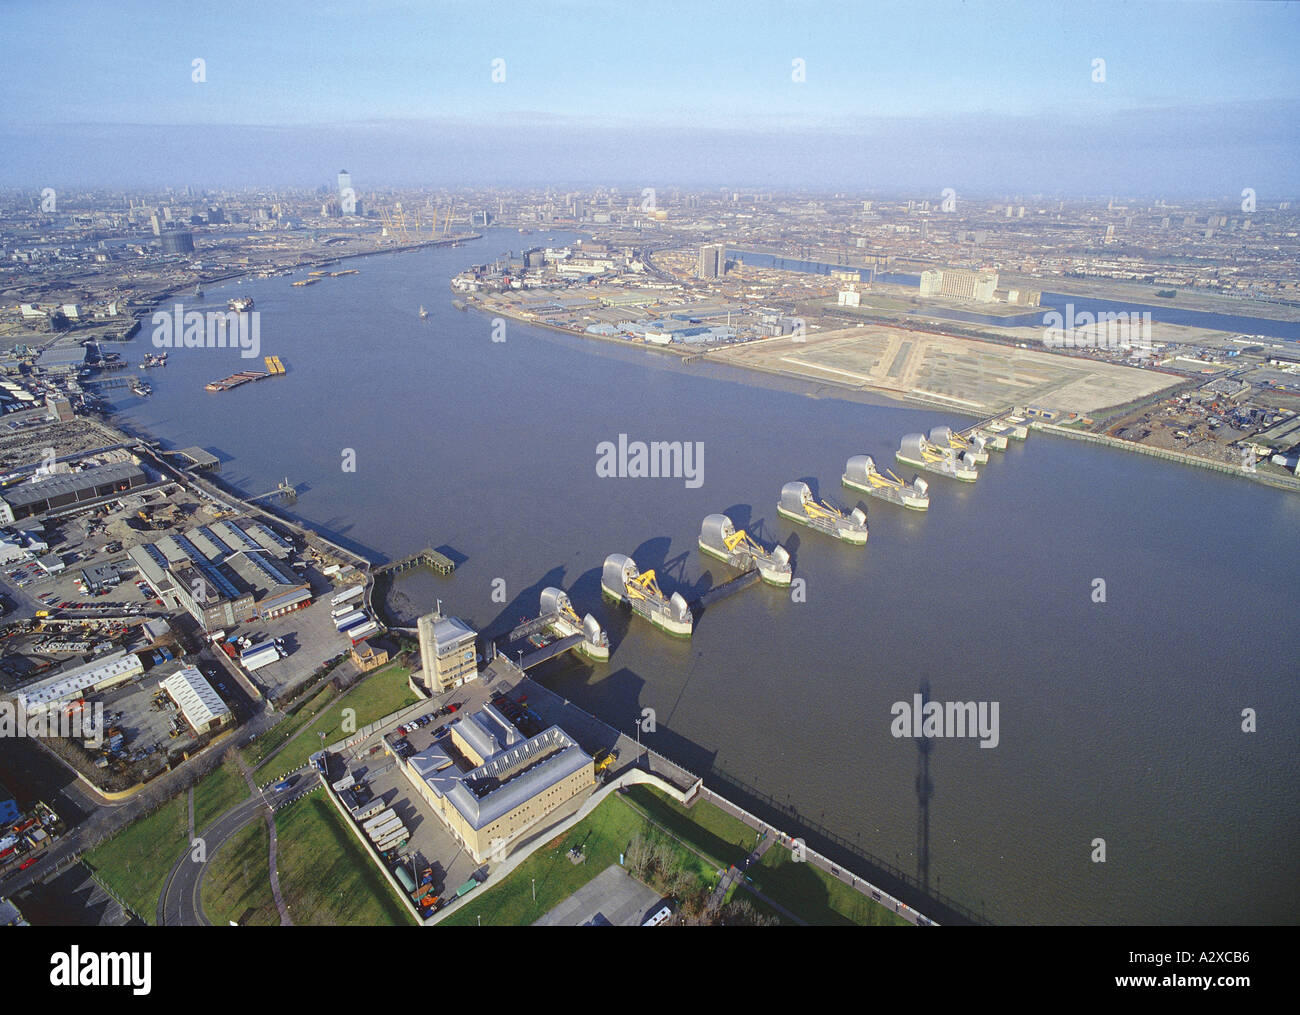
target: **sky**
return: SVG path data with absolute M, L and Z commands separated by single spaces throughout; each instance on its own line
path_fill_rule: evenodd
M 316 185 L 346 165 L 358 186 L 546 183 L 876 189 L 953 187 L 964 193 L 1220 195 L 1251 188 L 1290 197 L 1300 189 L 1300 5 L 1293 3 L 798 3 L 667 3 L 297 2 L 77 3 L 48 1 L 4 4 L 0 96 L 0 186 Z

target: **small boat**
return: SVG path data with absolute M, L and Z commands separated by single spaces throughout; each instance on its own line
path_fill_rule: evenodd
M 429 313 L 425 307 L 422 304 L 419 309 L 419 316 L 422 320 L 428 318 Z

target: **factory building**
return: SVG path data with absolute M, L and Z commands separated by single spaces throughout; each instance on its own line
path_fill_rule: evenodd
M 212 732 L 229 724 L 232 718 L 230 709 L 196 667 L 186 667 L 160 682 L 159 686 L 178 707 L 187 723 L 196 735 Z
M 432 696 L 462 685 L 467 681 L 477 679 L 476 633 L 456 617 L 443 618 L 437 611 L 419 618 L 417 625 L 421 656 L 423 690 Z
M 922 271 L 920 278 L 920 297 L 941 296 L 983 302 L 994 302 L 999 276 L 994 272 L 979 272 L 960 269 L 935 270 Z
M 478 863 L 506 856 L 512 847 L 571 811 L 596 786 L 594 760 L 557 725 L 527 740 L 497 709 L 490 705 L 450 725 L 451 734 L 401 763 L 416 792 L 425 800 Z
M 162 598 L 187 610 L 207 632 L 255 618 L 269 619 L 303 607 L 311 603 L 310 585 L 285 562 L 293 550 L 292 544 L 261 523 L 246 519 L 232 519 L 201 526 L 129 549 L 127 554 Z
M 89 692 L 105 690 L 133 680 L 144 672 L 143 664 L 136 654 L 119 652 L 82 666 L 67 670 L 23 689 L 14 697 L 27 713 L 39 713 L 80 698 Z
M 39 515 L 67 506 L 108 496 L 147 484 L 147 478 L 139 467 L 130 463 L 117 463 L 96 468 L 42 477 L 39 481 L 23 483 L 6 489 L 0 499 L 0 524 L 6 524 L 18 519 Z

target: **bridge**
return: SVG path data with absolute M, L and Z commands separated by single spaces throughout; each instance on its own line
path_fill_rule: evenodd
M 419 567 L 427 567 L 440 574 L 449 575 L 455 570 L 455 563 L 449 557 L 427 546 L 419 552 L 381 566 L 374 570 L 375 575 L 395 573 Z
M 557 612 L 549 612 L 529 621 L 524 622 L 511 631 L 507 638 L 507 643 L 518 641 L 546 630 L 557 622 L 560 618 L 561 614 Z
M 584 640 L 584 634 L 579 632 L 553 642 L 524 657 L 519 664 L 521 669 L 525 671 L 534 667 L 541 663 L 575 647 Z

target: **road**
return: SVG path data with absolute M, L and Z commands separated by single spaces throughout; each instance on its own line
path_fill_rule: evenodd
M 271 865 L 273 894 L 281 913 L 282 926 L 290 923 L 287 909 L 280 894 L 274 864 L 275 841 L 273 811 L 295 801 L 316 787 L 319 779 L 314 767 L 301 772 L 291 790 L 279 795 L 271 788 L 259 790 L 217 818 L 202 834 L 205 861 L 197 863 L 189 852 L 179 858 L 166 878 L 157 911 L 157 921 L 159 926 L 187 926 L 210 925 L 201 902 L 202 880 L 209 864 L 226 842 L 251 822 L 261 817 L 269 822 L 271 834 L 271 850 L 269 861 Z

